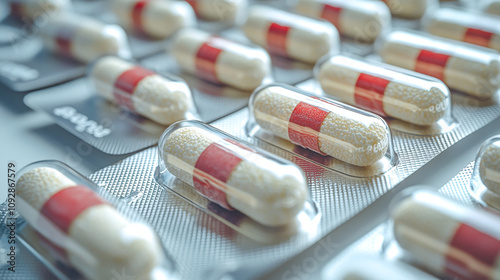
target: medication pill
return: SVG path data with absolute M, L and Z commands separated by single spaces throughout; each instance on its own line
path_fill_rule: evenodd
M 125 32 L 120 27 L 113 25 L 107 25 L 88 17 L 83 16 L 70 13 L 62 13 L 58 15 L 50 18 L 46 25 L 41 28 L 41 32 L 45 45 L 50 51 L 64 55 L 86 63 L 104 55 L 114 54 L 123 57 L 129 56 Z
M 430 125 L 441 119 L 450 108 L 449 90 L 442 82 L 435 79 L 421 77 L 399 72 L 384 65 L 376 65 L 372 63 L 340 55 L 331 57 L 319 66 L 318 81 L 325 93 L 334 97 L 340 101 L 368 110 L 383 116 L 389 116 L 419 125 Z
M 46 20 L 45 17 L 53 14 L 62 10 L 68 9 L 71 5 L 70 0 L 8 0 L 11 10 L 11 14 L 20 19 L 25 18 L 29 21 L 36 21 L 38 18 Z
M 164 39 L 169 37 L 177 31 L 186 27 L 193 27 L 196 23 L 196 18 L 193 10 L 188 3 L 180 1 L 160 1 L 138 0 L 114 0 L 112 3 L 112 10 L 117 17 L 121 26 L 128 30 L 134 30 L 151 37 L 159 39 Z
M 81 273 L 88 279 L 113 279 L 116 272 L 138 279 L 149 279 L 153 271 L 160 261 L 163 253 L 160 243 L 152 229 L 147 225 L 130 221 L 117 211 L 115 207 L 101 197 L 89 186 L 78 184 L 55 168 L 47 167 L 38 167 L 25 172 L 19 179 L 16 186 L 17 210 L 38 232 L 53 243 L 64 249 L 67 260 Z
M 269 55 L 263 50 L 257 47 L 252 47 L 241 44 L 197 30 L 192 29 L 188 29 L 180 32 L 174 39 L 172 47 L 170 51 L 175 58 L 182 70 L 214 83 L 225 84 L 243 90 L 252 90 L 261 85 L 265 78 L 270 76 L 271 68 L 271 61 Z
M 339 35 L 337 29 L 330 23 L 309 18 L 268 7 L 260 6 L 254 6 L 251 9 L 247 20 L 243 27 L 244 34 L 253 42 L 267 49 L 270 53 L 298 60 L 309 63 L 315 63 L 319 58 L 328 53 L 339 49 Z
M 408 31 L 393 31 L 382 38 L 377 47 L 378 51 L 384 62 L 435 77 L 446 83 L 449 87 L 477 97 L 488 98 L 494 95 L 497 91 L 500 85 L 500 57 L 498 52 L 475 46 L 420 33 Z
M 296 12 L 303 15 L 311 17 L 324 19 L 330 22 L 337 28 L 341 35 L 347 36 L 353 38 L 358 41 L 371 42 L 377 38 L 383 29 L 390 25 L 391 19 L 391 13 L 387 6 L 383 3 L 376 1 L 352 1 L 330 0 L 300 0 L 295 8 Z
M 500 217 L 486 211 L 468 207 L 429 191 L 420 190 L 413 193 L 409 196 L 396 203 L 391 212 L 393 223 L 393 231 L 394 237 L 400 247 L 407 251 L 417 262 L 426 268 L 440 275 L 445 274 L 457 279 L 500 279 Z
M 490 14 L 496 15 L 500 15 L 500 0 L 485 0 L 481 2 L 482 8 L 483 11 Z
M 190 4 L 199 18 L 209 21 L 234 22 L 239 18 L 243 16 L 243 13 L 247 7 L 247 0 L 186 0 L 186 2 Z
M 495 142 L 488 143 L 479 161 L 479 172 L 482 183 L 492 192 L 500 196 L 500 141 L 496 140 Z
M 169 172 L 181 180 L 195 188 L 198 192 L 212 201 L 229 210 L 236 209 L 263 225 L 276 227 L 290 223 L 303 208 L 307 197 L 307 186 L 303 172 L 294 164 L 269 153 L 261 151 L 238 141 L 234 138 L 205 124 L 194 121 L 184 121 L 167 129 L 160 140 L 159 150 L 163 152 L 160 156 Z
M 250 121 L 255 121 L 261 128 L 293 143 L 321 154 L 330 156 L 356 166 L 369 166 L 385 156 L 389 146 L 390 134 L 387 125 L 381 118 L 345 107 L 339 103 L 323 100 L 309 95 L 295 88 L 274 84 L 259 89 L 254 92 L 250 100 Z
M 432 13 L 425 21 L 425 29 L 430 33 L 437 36 L 448 38 L 490 48 L 500 51 L 500 29 L 498 28 L 500 25 L 500 18 L 477 13 L 472 13 L 469 11 L 463 11 L 455 9 L 445 8 L 441 8 Z
M 439 0 L 382 0 L 388 6 L 393 16 L 412 19 L 416 19 L 420 18 L 430 9 L 434 9 L 439 7 Z
M 161 76 L 152 71 L 115 57 L 108 56 L 98 60 L 91 69 L 90 78 L 97 92 L 104 98 L 163 125 L 169 125 L 177 121 L 185 119 L 195 110 L 190 90 L 186 83 L 181 80 L 176 80 Z

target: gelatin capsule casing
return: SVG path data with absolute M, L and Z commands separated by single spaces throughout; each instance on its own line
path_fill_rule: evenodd
M 130 211 L 125 215 L 114 204 L 96 192 L 97 188 L 81 176 L 62 164 L 46 162 L 39 162 L 26 167 L 19 172 L 20 176 L 17 182 L 16 190 L 17 200 L 17 210 L 22 216 L 36 231 L 38 236 L 47 248 L 75 268 L 86 278 L 103 280 L 113 278 L 117 271 L 141 279 L 159 279 L 163 276 L 174 273 L 174 267 L 163 266 L 167 258 L 156 234 L 150 226 L 132 217 L 132 223 Z
M 438 78 L 444 82 L 449 87 L 477 97 L 485 98 L 489 98 L 495 94 L 499 88 L 500 84 L 500 56 L 498 52 L 468 44 L 458 42 L 422 33 L 410 31 L 396 30 L 380 38 L 376 47 L 378 53 L 385 62 L 400 67 Z
M 500 51 L 500 29 L 497 27 L 500 26 L 500 18 L 472 12 L 448 8 L 442 8 L 435 11 L 425 19 L 424 23 L 426 31 L 434 35 L 490 48 Z
M 188 3 L 177 1 L 160 1 L 138 0 L 112 0 L 112 10 L 117 17 L 121 26 L 128 30 L 133 30 L 154 38 L 163 39 L 167 38 L 182 28 L 191 27 L 196 24 L 196 18 L 193 10 Z
M 268 7 L 260 6 L 254 6 L 250 9 L 248 18 L 243 27 L 244 34 L 253 42 L 267 49 L 270 53 L 290 58 L 309 63 L 315 63 L 319 58 L 328 53 L 339 49 L 339 35 L 337 29 L 330 23 L 325 21 L 321 21 Z
M 373 42 L 385 28 L 389 26 L 391 19 L 390 11 L 385 4 L 375 1 L 367 1 L 313 0 L 300 0 L 295 7 L 295 11 L 300 14 L 311 17 L 324 19 L 332 23 L 338 30 L 341 35 L 347 36 L 360 41 Z
M 121 57 L 130 57 L 125 32 L 119 27 L 115 25 L 110 25 L 102 23 L 92 18 L 71 13 L 61 13 L 50 18 L 48 22 L 40 30 L 46 48 L 51 51 L 77 60 L 81 62 L 87 63 L 105 55 L 117 55 Z
M 393 226 L 392 231 L 397 244 L 411 255 L 421 265 L 439 275 L 445 275 L 462 279 L 497 279 L 500 274 L 500 230 L 499 232 L 500 219 L 497 215 L 478 209 L 468 207 L 429 191 L 419 190 L 394 202 L 391 212 Z
M 263 225 L 277 227 L 290 223 L 303 208 L 308 195 L 306 182 L 303 172 L 295 164 L 242 142 L 231 136 L 210 126 L 197 121 L 182 121 L 168 128 L 161 137 L 159 145 L 161 170 L 170 172 L 174 176 L 193 187 L 196 191 L 210 200 L 229 210 L 237 210 Z
M 218 83 L 227 85 L 244 90 L 252 90 L 261 85 L 266 78 L 270 77 L 271 69 L 271 60 L 267 52 L 258 47 L 249 46 L 228 40 L 202 31 L 191 29 L 181 31 L 175 38 L 170 51 L 183 71 L 214 83 Z
M 327 155 L 356 166 L 369 166 L 384 157 L 389 148 L 390 132 L 385 122 L 379 117 L 353 109 L 340 103 L 321 99 L 305 93 L 296 88 L 278 84 L 272 84 L 261 87 L 254 92 L 250 100 L 250 113 L 249 122 L 254 122 L 263 129 L 279 137 L 320 154 Z
M 389 116 L 403 120 L 407 122 L 419 125 L 430 125 L 440 120 L 451 107 L 449 90 L 442 82 L 429 77 L 413 75 L 399 71 L 390 66 L 371 62 L 361 59 L 357 59 L 341 55 L 334 55 L 318 65 L 317 79 L 324 92 L 338 100 L 384 116 Z
M 100 59 L 93 64 L 89 75 L 92 83 L 99 94 L 106 99 L 126 108 L 131 111 L 137 113 L 163 125 L 169 125 L 175 122 L 188 118 L 195 112 L 195 108 L 190 89 L 184 81 L 173 77 L 171 78 L 159 75 L 154 72 L 116 57 L 109 56 Z

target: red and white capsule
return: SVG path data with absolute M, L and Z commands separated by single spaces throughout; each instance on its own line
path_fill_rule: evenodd
M 194 111 L 194 105 L 189 87 L 181 80 L 173 80 L 158 74 L 150 70 L 115 57 L 103 57 L 95 63 L 90 74 L 91 80 L 97 92 L 102 96 L 118 105 L 123 106 L 132 111 L 164 125 L 169 125 L 175 122 L 188 118 L 189 114 Z
M 270 76 L 271 68 L 271 61 L 269 55 L 263 50 L 257 47 L 251 47 L 197 30 L 189 29 L 180 32 L 175 38 L 172 46 L 171 51 L 181 69 L 186 72 L 211 82 L 224 84 L 244 90 L 252 90 L 262 84 L 265 78 Z
M 434 35 L 490 48 L 500 51 L 500 18 L 483 14 L 448 8 L 441 8 L 430 15 L 425 21 L 425 27 L 428 32 Z
M 309 63 L 315 63 L 319 58 L 328 53 L 333 51 L 337 51 L 339 47 L 339 34 L 336 28 L 330 23 L 325 21 L 321 21 L 272 8 L 263 6 L 255 6 L 250 9 L 248 19 L 244 25 L 243 30 L 246 36 L 253 42 L 267 49 L 270 53 L 298 60 Z
M 16 190 L 18 201 L 17 210 L 37 231 L 44 238 L 49 240 L 52 247 L 57 250 L 59 254 L 88 279 L 112 279 L 117 271 L 138 279 L 150 279 L 154 269 L 159 263 L 162 257 L 162 249 L 158 239 L 151 228 L 143 224 L 130 222 L 127 218 L 123 216 L 109 203 L 88 186 L 78 184 L 52 167 L 40 167 L 26 171 L 18 180 Z
M 391 212 L 394 237 L 400 247 L 409 252 L 418 263 L 440 275 L 444 274 L 459 279 L 500 279 L 500 217 L 482 210 L 467 207 L 430 191 L 417 191 L 395 204 Z
M 45 44 L 46 48 L 53 52 L 67 56 L 82 62 L 87 63 L 95 59 L 105 55 L 116 55 L 127 58 L 130 54 L 128 49 L 126 35 L 123 29 L 118 26 L 105 24 L 92 18 L 71 13 L 63 13 L 51 18 L 41 29 L 41 34 Z
M 41 19 L 54 14 L 63 10 L 69 9 L 71 6 L 71 0 L 7 0 L 10 6 L 12 15 L 20 19 L 25 18 L 29 21 L 35 21 L 39 18 Z
M 140 0 L 113 0 L 112 7 L 114 13 L 118 18 L 120 25 L 129 30 L 137 31 L 151 37 L 161 39 L 168 38 L 177 31 L 186 27 L 193 27 L 196 23 L 196 17 L 193 10 L 189 4 L 181 1 L 162 1 Z

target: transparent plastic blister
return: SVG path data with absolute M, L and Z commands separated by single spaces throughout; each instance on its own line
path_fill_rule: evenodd
M 318 20 L 269 7 L 257 5 L 250 8 L 248 18 L 242 29 L 248 39 L 254 43 L 263 47 L 271 53 L 303 62 L 313 64 L 321 57 L 326 54 L 339 51 L 340 45 L 339 34 L 337 30 L 331 23 L 322 20 Z
M 173 125 L 166 130 L 160 139 L 158 149 L 159 165 L 155 174 L 157 182 L 238 232 L 261 243 L 269 244 L 282 242 L 293 236 L 314 238 L 320 215 L 315 203 L 310 199 L 305 176 L 302 170 L 294 164 L 244 142 L 213 127 L 198 121 L 182 121 Z
M 106 56 L 95 61 L 88 68 L 88 77 L 73 81 L 50 89 L 50 92 L 41 91 L 28 94 L 25 98 L 25 103 L 32 108 L 46 113 L 50 116 L 60 125 L 68 131 L 89 144 L 106 153 L 113 154 L 124 154 L 136 151 L 156 144 L 166 126 L 181 120 L 199 118 L 192 96 L 191 91 L 184 80 L 168 73 L 156 72 L 141 66 L 114 56 Z
M 428 13 L 422 20 L 424 30 L 434 35 L 485 47 L 500 51 L 500 31 L 496 29 L 500 24 L 500 17 L 496 16 L 490 16 L 483 13 L 472 11 L 470 9 L 446 8 L 441 8 Z
M 311 17 L 326 20 L 333 24 L 338 30 L 341 35 L 353 39 L 357 42 L 365 42 L 369 43 L 374 41 L 381 33 L 385 29 L 390 26 L 391 20 L 391 14 L 386 4 L 378 1 L 371 1 L 367 0 L 361 1 L 346 1 L 336 0 L 332 1 L 322 0 L 299 0 L 295 7 L 295 11 L 300 14 Z
M 376 115 L 333 100 L 322 98 L 297 88 L 282 84 L 269 84 L 255 90 L 249 102 L 249 115 L 245 130 L 248 137 L 255 137 L 278 147 L 293 154 L 298 154 L 316 164 L 347 175 L 357 177 L 369 177 L 382 174 L 387 172 L 398 163 L 398 158 L 393 148 L 391 133 L 385 121 Z M 307 152 L 296 153 L 297 145 L 312 152 L 309 157 Z
M 317 64 L 315 68 L 316 87 L 315 91 L 320 91 L 324 95 L 374 113 L 384 117 L 391 128 L 410 134 L 421 135 L 432 135 L 449 132 L 457 124 L 452 116 L 450 92 L 445 84 L 437 79 L 411 71 L 359 57 L 340 55 L 323 57 Z
M 500 136 L 495 136 L 484 142 L 479 151 L 476 160 L 470 182 L 469 193 L 478 203 L 484 206 L 488 206 L 500 211 Z
M 500 56 L 498 52 L 490 49 L 442 38 L 435 36 L 409 30 L 394 30 L 382 36 L 377 40 L 375 48 L 384 62 L 400 67 L 438 78 L 450 87 L 475 97 L 487 99 L 496 95 L 500 86 Z
M 217 84 L 228 85 L 244 91 L 249 91 L 253 90 L 262 84 L 269 81 L 271 74 L 271 61 L 269 55 L 262 49 L 256 46 L 246 45 L 204 32 L 199 30 L 191 29 L 186 29 L 177 34 L 168 53 L 171 53 L 177 62 L 178 68 L 185 72 L 207 81 Z
M 384 245 L 384 255 L 389 259 L 395 259 L 406 262 L 429 271 L 438 277 L 448 277 L 460 279 L 498 279 L 500 272 L 500 230 L 500 217 L 492 213 L 460 204 L 433 191 L 422 189 L 407 189 L 397 196 L 390 205 L 390 220 Z
M 16 211 L 23 217 L 18 219 L 17 236 L 30 251 L 56 275 L 63 279 L 105 279 L 129 277 L 140 279 L 179 279 L 175 263 L 163 246 L 154 230 L 124 203 L 98 188 L 95 184 L 62 163 L 54 161 L 43 161 L 30 164 L 19 171 L 16 188 Z
M 390 10 L 393 16 L 402 18 L 411 19 L 420 19 L 427 11 L 435 9 L 439 7 L 439 0 L 380 0 L 385 3 L 386 3 Z

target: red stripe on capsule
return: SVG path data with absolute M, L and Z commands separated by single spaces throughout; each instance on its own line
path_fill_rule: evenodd
M 469 28 L 464 35 L 463 41 L 469 43 L 481 46 L 488 47 L 489 47 L 490 42 L 493 35 L 493 33 L 482 30 L 471 28 Z
M 435 77 L 445 82 L 445 76 L 444 72 L 448 61 L 450 57 L 449 55 L 442 54 L 426 50 L 422 50 L 417 58 L 415 67 L 415 71 L 431 76 Z
M 75 31 L 73 28 L 69 27 L 62 27 L 56 35 L 55 42 L 57 46 L 58 51 L 64 55 L 71 57 L 73 57 L 71 49 L 72 45 L 72 40 L 74 36 Z
M 222 49 L 218 47 L 213 46 L 210 41 L 202 44 L 197 53 L 195 63 L 197 75 L 201 77 L 206 80 L 217 83 L 221 83 L 220 82 L 217 76 L 216 67 L 216 63 L 219 56 L 222 51 Z
M 142 14 L 144 9 L 147 5 L 149 1 L 150 0 L 140 0 L 135 3 L 132 9 L 132 21 L 135 28 L 139 31 L 144 33 L 144 31 L 142 19 Z
M 106 202 L 102 199 L 92 190 L 87 187 L 80 185 L 76 185 L 61 190 L 56 193 L 45 202 L 40 211 L 40 213 L 53 223 L 61 230 L 67 234 L 71 225 L 76 218 L 84 211 L 89 208 L 97 205 L 106 204 Z
M 205 149 L 197 160 L 194 171 L 193 178 L 194 187 L 197 191 L 210 200 L 229 210 L 234 210 L 227 202 L 226 191 L 227 187 L 226 184 L 236 166 L 242 161 L 242 159 L 226 147 L 220 144 L 214 142 Z
M 495 266 L 500 255 L 500 240 L 478 230 L 465 224 L 461 224 L 456 231 L 449 245 L 455 252 L 450 252 L 449 251 L 446 257 L 446 272 L 451 275 L 458 276 L 462 279 L 475 279 L 479 280 L 484 279 L 490 279 L 489 273 Z M 488 271 L 477 271 L 477 263 L 486 267 Z M 460 255 L 457 254 L 456 251 L 460 251 Z
M 385 112 L 383 108 L 383 97 L 385 93 L 386 88 L 390 81 L 386 79 L 362 73 L 361 73 L 359 77 L 355 86 L 355 94 L 354 96 L 356 104 L 364 109 L 369 110 L 381 115 L 386 116 Z
M 118 105 L 124 106 L 130 110 L 134 112 L 134 107 L 131 98 L 139 82 L 148 76 L 156 74 L 154 72 L 144 68 L 136 66 L 128 70 L 123 72 L 116 80 L 114 84 L 114 88 L 113 93 L 115 100 Z
M 340 15 L 342 11 L 342 8 L 333 6 L 328 4 L 325 4 L 324 6 L 320 17 L 332 23 L 335 27 L 340 28 Z
M 288 56 L 287 47 L 287 37 L 290 27 L 282 25 L 276 23 L 272 23 L 269 28 L 267 35 L 267 49 L 272 53 L 277 54 L 283 56 Z
M 304 102 L 300 102 L 295 108 L 291 115 L 289 120 L 288 133 L 291 142 L 295 144 L 314 151 L 323 155 L 325 154 L 320 150 L 318 140 L 321 127 L 324 120 L 329 113 L 330 112 L 325 110 Z

